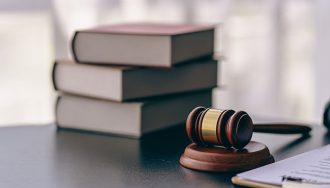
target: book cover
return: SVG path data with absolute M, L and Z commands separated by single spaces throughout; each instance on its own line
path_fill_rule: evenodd
M 212 94 L 211 90 L 190 93 L 161 98 L 120 103 L 106 100 L 69 95 L 61 95 L 58 99 L 56 107 L 56 119 L 57 125 L 61 128 L 75 129 L 89 131 L 107 133 L 120 135 L 138 138 L 148 133 L 177 125 L 183 125 L 190 111 L 197 106 L 211 106 Z
M 211 59 L 205 59 L 207 60 L 193 62 L 186 64 L 179 65 L 170 69 L 164 69 L 142 68 L 119 66 L 78 64 L 72 61 L 57 61 L 54 66 L 53 75 L 54 88 L 61 92 L 116 101 L 120 102 L 153 97 L 194 91 L 208 89 L 215 87 L 217 84 L 217 62 Z
M 210 25 L 184 24 L 166 24 L 144 23 L 133 23 L 129 24 L 122 24 L 106 26 L 101 26 L 94 28 L 76 31 L 72 41 L 72 49 L 75 60 L 81 63 L 103 64 L 126 65 L 160 67 L 171 67 L 175 64 L 189 61 L 189 60 L 212 56 L 214 49 L 214 27 Z

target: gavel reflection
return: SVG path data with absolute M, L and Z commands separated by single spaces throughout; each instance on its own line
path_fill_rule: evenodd
M 253 132 L 273 133 L 282 134 L 307 134 L 312 130 L 309 126 L 297 124 L 285 124 L 287 123 L 279 124 L 254 124 L 250 116 L 246 112 L 242 111 L 226 110 L 222 110 L 210 108 L 201 107 L 197 107 L 191 111 L 187 117 L 186 126 L 187 135 L 191 141 L 201 146 L 207 146 L 211 145 L 222 146 L 228 148 L 242 149 L 249 143 L 252 137 Z

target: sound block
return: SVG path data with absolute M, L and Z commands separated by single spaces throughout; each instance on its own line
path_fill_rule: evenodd
M 270 153 L 266 145 L 254 141 L 252 141 L 241 150 L 231 149 L 227 149 L 223 147 L 211 146 L 209 147 L 199 146 L 193 143 L 187 146 L 184 152 L 180 158 L 180 164 L 184 167 L 195 170 L 217 172 L 240 172 L 256 168 L 274 162 L 274 158 Z

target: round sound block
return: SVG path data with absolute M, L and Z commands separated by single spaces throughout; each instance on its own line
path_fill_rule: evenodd
M 254 141 L 252 141 L 241 150 L 232 149 L 228 149 L 221 147 L 207 147 L 199 146 L 193 143 L 187 146 L 185 150 L 180 159 L 180 164 L 185 167 L 191 169 L 196 170 L 218 172 L 239 172 L 248 170 L 262 166 L 274 162 L 274 158 L 270 153 L 266 145 Z

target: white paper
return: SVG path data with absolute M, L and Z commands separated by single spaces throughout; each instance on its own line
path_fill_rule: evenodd
M 303 183 L 305 184 L 294 182 L 283 182 L 282 184 L 282 188 L 329 188 L 329 185 L 325 185 L 313 184 Z
M 261 167 L 256 169 L 241 173 L 237 175 L 240 178 L 248 180 L 270 184 L 281 185 L 283 176 L 288 176 L 306 179 L 307 180 L 319 182 L 330 182 L 330 145 L 328 145 L 299 155 L 284 160 Z

